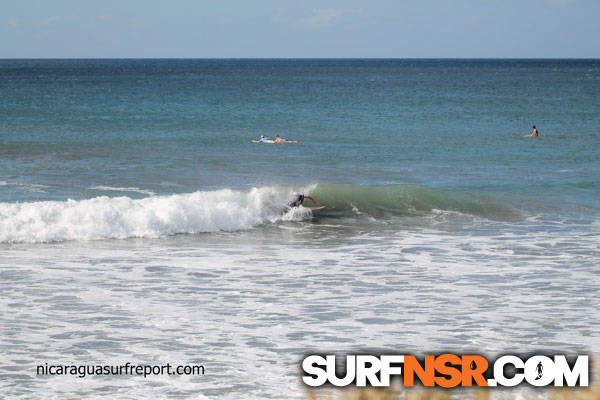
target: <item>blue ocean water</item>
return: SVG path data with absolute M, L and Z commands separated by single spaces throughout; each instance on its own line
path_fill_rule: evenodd
M 109 362 L 116 360 L 202 360 L 208 369 L 205 377 L 162 382 L 147 386 L 132 378 L 114 378 L 127 397 L 141 397 L 278 398 L 304 397 L 296 375 L 298 358 L 310 350 L 411 349 L 416 352 L 455 349 L 488 352 L 541 349 L 563 351 L 598 350 L 600 228 L 600 61 L 596 60 L 125 60 L 0 60 L 0 293 L 3 331 L 0 352 L 13 377 L 0 378 L 0 386 L 14 398 L 49 393 L 59 396 L 99 396 L 113 393 L 100 376 L 84 389 L 74 380 L 30 376 L 36 361 Z M 325 210 L 313 213 L 305 207 L 289 210 L 283 207 L 291 190 L 309 192 Z M 261 134 L 295 140 L 300 143 L 252 144 Z M 261 366 L 261 371 L 238 368 L 238 362 Z M 529 137 L 532 125 L 537 125 L 541 137 Z M 454 316 L 445 314 L 450 298 Z M 23 344 L 18 354 L 12 350 L 16 342 Z M 228 361 L 233 350 L 241 361 Z
M 388 185 L 409 184 L 437 188 L 549 196 L 594 205 L 597 195 L 600 62 L 581 60 L 3 60 L 0 64 L 2 168 L 5 184 L 1 189 L 0 200 L 13 201 L 83 199 L 95 195 L 90 186 L 139 186 L 160 194 L 191 192 L 199 189 L 246 188 L 268 184 L 309 183 L 320 182 L 356 185 Z M 261 134 L 300 140 L 300 146 L 256 146 L 249 143 Z M 535 123 L 543 136 L 535 141 L 525 137 Z M 23 183 L 49 186 L 46 191 L 31 192 Z

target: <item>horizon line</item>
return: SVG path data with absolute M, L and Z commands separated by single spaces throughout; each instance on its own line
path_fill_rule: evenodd
M 0 60 L 600 60 L 600 57 L 0 57 Z

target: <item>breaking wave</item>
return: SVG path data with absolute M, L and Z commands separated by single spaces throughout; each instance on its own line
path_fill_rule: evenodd
M 301 207 L 292 210 L 284 206 L 290 191 L 302 189 L 311 194 L 319 203 L 327 206 L 326 212 L 319 215 L 324 218 L 341 216 L 359 218 L 366 216 L 372 218 L 385 218 L 389 215 L 418 215 L 437 212 L 441 210 L 475 215 L 493 219 L 505 217 L 511 213 L 490 200 L 467 193 L 437 190 L 414 187 L 371 187 L 319 184 L 303 188 L 288 186 L 273 186 L 241 190 L 226 189 L 132 199 L 128 197 L 97 197 L 83 200 L 49 201 L 22 203 L 0 203 L 0 243 L 21 243 L 54 242 L 70 240 L 118 239 L 141 237 L 153 238 L 177 234 L 246 230 L 260 225 L 282 221 L 299 221 L 310 220 L 313 216 L 309 208 Z
M 279 205 L 286 196 L 283 188 L 256 188 L 248 191 L 240 191 L 227 189 L 212 191 L 200 191 L 188 194 L 177 194 L 166 196 L 153 196 L 140 199 L 132 199 L 128 197 L 98 197 L 84 200 L 48 201 L 25 203 L 0 203 L 0 242 L 8 243 L 23 242 L 52 242 L 70 240 L 84 240 L 118 238 L 147 237 L 151 238 L 176 234 L 242 230 L 285 217 L 285 213 Z

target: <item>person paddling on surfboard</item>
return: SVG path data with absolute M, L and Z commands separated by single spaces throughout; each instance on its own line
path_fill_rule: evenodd
M 296 140 L 288 140 L 280 138 L 279 134 L 278 136 L 277 134 L 274 140 L 275 143 L 298 143 L 298 141 Z
M 531 136 L 536 137 L 540 136 L 539 135 L 539 133 L 535 125 L 533 125 L 533 130 L 531 134 Z
M 316 202 L 311 196 L 296 192 L 294 192 L 290 194 L 290 198 L 287 204 L 290 207 L 297 207 L 303 204 L 303 203 L 305 199 L 309 199 L 315 204 L 317 203 Z

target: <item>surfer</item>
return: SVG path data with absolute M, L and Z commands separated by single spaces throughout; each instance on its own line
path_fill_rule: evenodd
M 297 207 L 303 204 L 303 203 L 305 199 L 309 199 L 315 204 L 317 203 L 316 202 L 311 196 L 296 192 L 294 192 L 290 194 L 290 198 L 287 204 L 290 207 Z
M 298 141 L 296 140 L 288 140 L 280 138 L 279 134 L 278 136 L 277 134 L 274 141 L 276 143 L 298 143 Z
M 268 138 L 264 136 L 266 135 L 261 135 L 259 140 L 258 141 L 258 142 L 267 143 L 273 143 L 273 140 L 272 140 Z
M 538 131 L 535 125 L 533 125 L 533 130 L 531 134 L 531 136 L 536 137 L 540 136 L 539 135 Z

